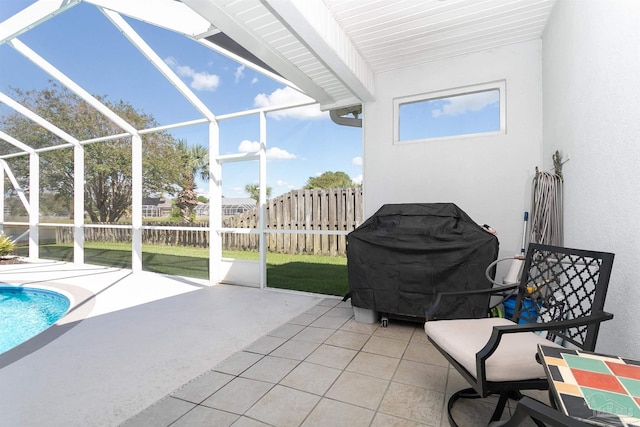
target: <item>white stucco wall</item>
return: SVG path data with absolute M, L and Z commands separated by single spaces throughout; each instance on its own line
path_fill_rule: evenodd
M 640 318 L 637 313 L 640 302 L 640 227 L 637 220 L 640 215 L 640 46 L 640 1 L 573 0 L 560 0 L 554 8 L 543 37 L 544 160 L 548 161 L 552 152 L 559 149 L 571 156 L 563 169 L 565 181 L 565 246 L 614 252 L 616 256 L 605 309 L 614 313 L 614 319 L 604 324 L 599 337 L 598 350 L 640 358 Z
M 427 64 L 422 66 L 379 74 L 376 79 L 376 102 L 365 105 L 364 140 L 364 156 L 365 218 L 374 213 L 385 203 L 415 203 L 454 202 L 480 225 L 487 223 L 497 230 L 500 243 L 500 256 L 511 256 L 519 251 L 522 238 L 523 213 L 529 210 L 531 181 L 537 166 L 541 166 L 542 150 L 541 41 L 537 40 L 480 53 Z M 471 137 L 393 145 L 393 97 L 402 97 L 500 80 L 506 80 L 507 134 L 479 137 Z M 497 272 L 502 277 L 507 265 Z

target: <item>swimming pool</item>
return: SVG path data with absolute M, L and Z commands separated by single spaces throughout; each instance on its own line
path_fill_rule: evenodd
M 17 346 L 43 331 L 53 324 L 67 312 L 70 306 L 70 300 L 62 294 L 44 289 L 13 286 L 4 286 L 0 285 L 0 354 Z

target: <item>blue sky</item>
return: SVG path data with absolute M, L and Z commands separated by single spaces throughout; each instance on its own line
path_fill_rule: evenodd
M 82 3 L 20 36 L 20 40 L 92 94 L 105 95 L 112 101 L 123 100 L 150 114 L 162 125 L 197 119 L 202 117 L 108 20 L 98 9 L 91 5 Z M 362 179 L 362 146 L 361 129 L 336 125 L 315 106 L 284 114 L 267 114 L 267 141 L 268 155 L 267 180 L 273 196 L 303 187 L 310 177 L 326 171 L 344 171 L 357 181 Z M 174 70 L 215 115 L 220 115 L 287 102 L 299 97 L 299 93 L 178 34 L 131 19 L 125 18 L 162 59 Z M 0 45 L 0 90 L 11 95 L 10 86 L 25 90 L 47 88 L 50 77 L 8 45 Z M 258 116 L 220 121 L 221 153 L 226 154 L 253 150 L 259 138 Z M 223 165 L 223 193 L 225 197 L 247 197 L 243 186 L 258 181 L 258 162 L 227 164 Z M 201 125 L 171 131 L 176 137 L 185 139 L 190 144 L 207 144 L 207 126 Z M 0 22 L 32 3 L 27 0 L 1 1 L 0 6 Z M 201 182 L 200 187 L 204 190 L 208 186 Z M 4 106 L 0 113 L 8 112 Z

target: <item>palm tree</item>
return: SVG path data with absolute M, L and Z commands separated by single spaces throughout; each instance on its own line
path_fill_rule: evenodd
M 196 190 L 196 177 L 199 173 L 200 178 L 204 180 L 209 180 L 209 158 L 208 149 L 201 145 L 196 145 L 188 146 L 184 140 L 179 140 L 177 144 L 176 149 L 182 163 L 182 168 L 178 185 L 182 188 L 175 200 L 175 206 L 181 211 L 183 222 L 191 222 L 194 209 L 198 203 Z
M 249 192 L 250 197 L 257 201 L 259 200 L 259 188 L 258 184 L 248 184 L 246 185 L 245 186 L 245 190 L 248 194 Z M 271 187 L 267 186 L 266 191 L 266 197 L 270 197 L 272 191 Z

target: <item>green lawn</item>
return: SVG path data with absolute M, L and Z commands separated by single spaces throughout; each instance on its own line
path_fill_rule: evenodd
M 347 261 L 345 257 L 267 253 L 267 287 L 297 290 L 323 294 L 343 296 L 348 292 Z M 205 279 L 209 278 L 208 269 L 208 249 L 144 244 L 143 249 L 143 270 L 160 273 Z M 87 242 L 85 246 L 85 263 L 123 268 L 131 268 L 131 254 L 130 243 L 103 243 Z M 67 261 L 73 261 L 73 244 L 49 244 L 40 246 L 40 258 Z M 223 251 L 223 257 L 258 261 L 260 255 L 256 252 L 244 251 Z M 23 257 L 27 255 L 26 248 L 21 248 L 16 252 Z

